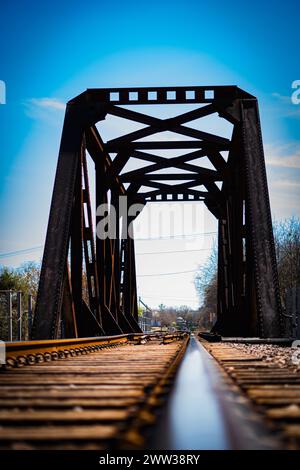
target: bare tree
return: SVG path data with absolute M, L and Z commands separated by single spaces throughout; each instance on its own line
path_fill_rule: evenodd
M 279 222 L 274 222 L 274 234 L 277 262 L 281 299 L 284 307 L 285 301 L 285 296 L 287 289 L 300 286 L 300 219 L 296 217 L 292 217 Z
M 205 264 L 198 269 L 200 270 L 196 273 L 194 281 L 199 300 L 200 306 L 198 319 L 199 327 L 202 329 L 211 329 L 216 319 L 217 303 L 217 247 L 214 243 L 211 254 Z
M 278 271 L 281 301 L 285 309 L 285 299 L 287 290 L 295 287 L 300 286 L 300 219 L 296 217 L 292 217 L 281 221 L 274 221 L 273 227 Z M 199 321 L 202 326 L 209 328 L 216 315 L 217 305 L 217 250 L 215 245 L 211 255 L 205 264 L 200 268 L 195 277 L 195 287 L 198 294 L 200 304 Z

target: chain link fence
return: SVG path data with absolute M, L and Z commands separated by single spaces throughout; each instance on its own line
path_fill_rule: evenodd
M 31 334 L 34 306 L 34 297 L 30 294 L 25 294 L 20 291 L 4 290 L 0 290 L 0 340 L 5 341 L 19 341 L 31 339 Z

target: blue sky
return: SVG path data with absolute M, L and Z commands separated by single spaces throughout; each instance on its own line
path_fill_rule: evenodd
M 64 103 L 88 87 L 237 84 L 259 98 L 273 217 L 279 218 L 299 214 L 300 176 L 300 106 L 291 103 L 292 81 L 300 79 L 299 60 L 299 7 L 295 1 L 273 3 L 257 1 L 248 2 L 154 1 L 149 2 L 125 1 L 47 1 L 40 3 L 30 1 L 1 2 L 0 80 L 5 81 L 7 89 L 6 104 L 0 106 L 0 135 L 1 141 L 0 180 L 0 207 L 1 215 L 0 254 L 42 245 L 44 241 L 64 110 Z M 193 285 L 193 272 L 162 279 L 139 278 L 140 291 L 148 303 L 153 305 L 162 301 L 167 304 L 197 303 Z M 146 255 L 138 263 L 139 274 L 143 274 L 181 270 L 194 270 L 205 258 L 212 244 L 213 236 L 194 242 L 204 252 L 177 253 L 155 257 Z M 138 248 L 141 252 L 192 249 L 183 241 L 157 240 L 153 242 L 142 242 Z M 37 250 L 28 254 L 0 259 L 3 264 L 17 265 L 24 260 L 40 258 L 42 252 Z M 206 214 L 204 232 L 215 231 L 215 222 Z

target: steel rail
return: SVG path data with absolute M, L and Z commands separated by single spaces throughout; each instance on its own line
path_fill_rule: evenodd
M 51 361 L 79 355 L 86 354 L 98 351 L 103 348 L 108 347 L 123 345 L 131 343 L 140 344 L 143 340 L 148 341 L 154 338 L 162 338 L 163 345 L 183 338 L 185 334 L 176 332 L 172 334 L 153 334 L 133 333 L 111 336 L 94 337 L 51 340 L 37 340 L 31 341 L 9 342 L 5 342 L 6 352 L 6 364 L 2 364 L 2 368 L 19 367 L 24 365 Z
M 70 340 L 34 341 L 8 344 L 10 364 L 0 372 L 0 449 L 50 449 L 59 449 L 146 448 L 148 436 L 155 421 L 158 408 L 163 404 L 172 384 L 178 365 L 185 351 L 189 338 L 189 334 L 176 332 L 172 334 L 133 334 L 102 338 L 87 338 Z M 51 352 L 50 347 L 57 349 Z M 86 355 L 89 351 L 95 354 Z M 18 356 L 22 352 L 25 356 Z

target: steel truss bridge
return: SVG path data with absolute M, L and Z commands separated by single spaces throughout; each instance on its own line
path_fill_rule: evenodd
M 255 97 L 235 86 L 89 89 L 67 103 L 45 245 L 32 337 L 34 340 L 128 334 L 140 332 L 138 324 L 134 238 L 123 236 L 136 216 L 128 217 L 126 226 L 121 225 L 117 215 L 116 239 L 94 239 L 94 233 L 87 161 L 87 151 L 94 163 L 96 207 L 102 204 L 113 204 L 117 210 L 119 196 L 127 196 L 129 204 L 162 201 L 202 201 L 218 221 L 218 304 L 217 321 L 213 331 L 224 336 L 273 338 L 281 336 L 281 312 L 274 244 L 262 139 L 257 101 Z M 122 127 L 119 137 L 104 142 L 95 124 L 108 116 L 114 116 L 145 126 L 122 136 Z M 191 127 L 193 121 L 205 118 L 214 114 L 232 124 L 233 128 L 231 139 Z M 178 104 L 192 105 L 191 110 L 179 115 L 162 119 L 136 110 L 136 105 L 149 106 L 153 112 L 153 105 L 167 105 L 171 108 Z M 167 130 L 183 136 L 183 140 L 154 140 L 144 139 Z M 182 150 L 182 155 L 169 158 L 157 155 L 157 150 Z M 143 166 L 131 171 L 123 170 L 132 158 L 139 160 Z M 201 165 L 201 157 L 207 157 L 213 166 L 211 170 Z M 88 290 L 88 301 L 83 295 L 84 274 Z M 97 224 L 104 216 L 96 216 Z

